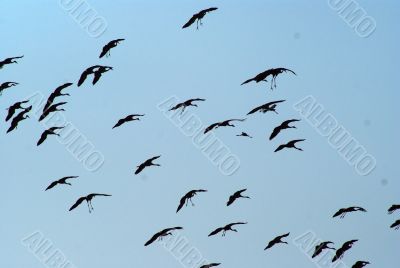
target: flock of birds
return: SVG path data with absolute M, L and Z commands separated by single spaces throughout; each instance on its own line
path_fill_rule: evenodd
M 32 105 L 28 105 L 29 100 L 24 100 L 15 103 L 8 108 L 8 112 L 5 121 L 11 120 L 11 124 L 7 132 L 8 133 L 16 129 L 21 122 L 29 117 L 28 113 L 32 110 Z M 69 96 L 69 94 L 61 92 L 74 84 L 72 83 L 65 83 L 54 90 L 50 95 L 44 105 L 39 121 L 42 121 L 52 113 L 64 111 L 62 107 L 68 102 L 60 102 L 54 103 L 56 99 L 63 96 Z M 325 241 L 317 244 L 311 258 L 315 258 L 325 250 L 336 250 L 332 262 L 342 259 L 344 255 L 358 240 L 353 239 L 346 242 L 337 249 L 329 246 L 335 244 L 331 241 Z M 267 78 L 271 77 L 271 90 L 276 88 L 276 79 L 280 74 L 288 72 L 297 75 L 294 71 L 284 68 L 273 68 L 262 72 L 251 78 L 243 82 L 241 86 L 253 82 L 268 82 Z M 78 88 L 87 80 L 90 75 L 93 75 L 92 85 L 95 85 L 106 72 L 114 69 L 110 66 L 94 65 L 83 71 L 77 83 Z M 93 193 L 80 197 L 69 209 L 70 212 L 86 201 L 90 213 L 93 211 L 92 201 L 94 197 L 102 196 L 107 197 L 112 196 L 109 194 L 97 193 Z M 279 100 L 266 103 L 252 109 L 247 115 L 249 115 L 259 112 L 263 113 L 272 112 L 279 114 L 276 110 L 278 104 L 286 100 Z M 217 8 L 213 7 L 201 11 L 193 15 L 188 22 L 184 24 L 182 28 L 186 28 L 196 23 L 196 29 L 202 24 L 202 20 L 207 13 L 217 10 Z M 194 205 L 192 198 L 198 194 L 208 191 L 200 188 L 187 192 L 180 200 L 176 212 L 177 213 L 185 206 L 190 203 Z M 221 127 L 235 127 L 234 123 L 245 121 L 245 117 L 238 119 L 230 119 L 214 123 L 205 128 L 204 134 Z M 173 231 L 184 229 L 178 226 L 164 229 L 153 235 L 144 245 L 147 246 L 172 234 Z M 228 231 L 237 232 L 236 226 L 248 224 L 245 222 L 234 222 L 218 228 L 210 232 L 208 236 L 213 236 L 219 234 L 225 236 Z M 273 139 L 282 131 L 286 129 L 297 128 L 291 124 L 300 121 L 299 119 L 291 119 L 283 121 L 279 126 L 275 127 L 269 137 L 269 141 Z M 198 98 L 187 100 L 172 107 L 169 111 L 179 111 L 182 113 L 190 106 L 197 107 L 197 102 L 204 102 L 206 99 Z M 60 135 L 58 132 L 63 129 L 63 126 L 54 126 L 45 130 L 41 135 L 37 143 L 37 147 L 45 141 L 49 135 Z M 150 158 L 137 166 L 134 174 L 139 174 L 146 168 L 153 166 L 161 166 L 154 162 L 162 156 L 158 155 Z M 126 39 L 117 39 L 111 41 L 104 46 L 100 54 L 99 58 L 110 57 L 110 50 Z M 264 250 L 269 249 L 279 244 L 289 244 L 282 239 L 289 237 L 290 233 L 286 233 L 275 237 L 269 241 Z M 363 212 L 367 211 L 361 207 L 353 206 L 338 210 L 333 216 L 343 218 L 349 213 L 358 211 Z M 118 120 L 113 129 L 119 127 L 128 122 L 139 120 L 145 114 L 132 114 Z M 66 176 L 51 183 L 45 190 L 49 190 L 59 185 L 71 185 L 69 180 L 78 178 L 78 176 Z M 230 206 L 240 198 L 250 199 L 249 196 L 241 195 L 248 189 L 241 189 L 232 194 L 228 199 L 226 206 Z M 286 148 L 290 148 L 302 151 L 296 144 L 306 139 L 296 139 L 280 145 L 276 148 L 275 153 Z M 17 60 L 22 59 L 23 55 L 4 59 L 0 63 L 0 69 L 9 64 L 18 63 Z M 0 85 L 0 96 L 4 90 L 18 85 L 18 82 L 5 82 Z M 370 263 L 367 261 L 357 261 L 351 268 L 360 268 Z M 397 210 L 400 210 L 400 204 L 394 204 L 387 210 L 390 215 Z M 400 219 L 394 222 L 390 227 L 396 229 L 400 229 Z M 220 263 L 211 263 L 202 266 L 199 268 L 208 268 L 220 265 Z M 245 132 L 241 132 L 237 137 L 242 137 L 253 138 Z M 17 110 L 21 110 L 20 112 L 16 114 Z

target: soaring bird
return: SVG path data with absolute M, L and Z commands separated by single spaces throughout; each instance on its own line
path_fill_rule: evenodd
M 302 151 L 304 150 L 295 146 L 296 143 L 299 142 L 305 141 L 305 139 L 296 139 L 298 140 L 293 140 L 285 144 L 279 145 L 275 151 L 273 152 L 277 152 L 285 148 L 292 148 Z
M 270 248 L 279 243 L 288 244 L 287 242 L 283 241 L 282 242 L 282 238 L 288 237 L 290 233 L 287 233 L 276 237 L 268 243 L 268 245 L 263 249 L 266 250 Z
M 346 242 L 342 245 L 342 247 L 337 250 L 336 251 L 335 255 L 332 260 L 332 262 L 334 262 L 338 260 L 343 258 L 344 254 L 347 250 L 351 249 L 354 243 L 358 241 L 356 238 L 355 240 L 351 240 Z
M 22 104 L 28 103 L 28 100 L 24 100 L 24 101 L 17 102 L 12 105 L 7 109 L 8 111 L 7 117 L 6 117 L 5 121 L 7 121 L 12 118 L 12 117 L 15 113 L 17 109 L 24 109 L 26 108 L 22 107 Z
M 210 8 L 202 10 L 199 12 L 195 14 L 190 18 L 188 22 L 184 24 L 182 28 L 186 28 L 190 26 L 194 23 L 197 22 L 197 30 L 199 27 L 199 22 L 201 26 L 202 24 L 202 20 L 207 13 L 210 12 L 217 10 L 219 8 L 213 7 Z
M 241 137 L 245 137 L 252 138 L 252 136 L 251 136 L 245 132 L 241 132 L 243 133 L 237 135 L 235 136 Z
M 7 131 L 8 134 L 10 132 L 17 128 L 18 124 L 22 121 L 30 117 L 28 116 L 30 115 L 26 115 L 30 110 L 31 112 L 32 106 L 29 106 L 15 116 L 11 122 L 11 126 L 10 127 Z
M 339 209 L 333 216 L 333 218 L 339 216 L 341 217 L 339 218 L 344 218 L 347 213 L 352 212 L 358 211 L 367 212 L 364 208 L 355 206 L 351 206 L 353 207 L 343 208 Z
M 236 223 L 231 223 L 226 225 L 223 227 L 218 228 L 211 232 L 208 236 L 212 236 L 217 234 L 222 231 L 222 236 L 225 236 L 225 233 L 228 231 L 232 231 L 237 232 L 237 230 L 232 228 L 234 225 L 238 225 L 247 224 L 247 222 L 234 222 Z
M 151 244 L 157 240 L 162 240 L 163 237 L 170 235 L 172 235 L 171 231 L 178 230 L 180 230 L 184 228 L 182 227 L 173 227 L 171 228 L 167 228 L 159 232 L 158 232 L 151 237 L 144 245 L 145 246 L 147 246 Z
M 4 90 L 11 87 L 18 85 L 20 83 L 14 82 L 5 82 L 1 84 L 0 85 L 0 96 L 1 96 Z
M 371 264 L 367 261 L 358 261 L 351 267 L 354 268 L 361 268 L 369 264 Z
M 287 120 L 283 122 L 279 126 L 275 127 L 269 138 L 269 140 L 271 140 L 279 134 L 281 130 L 292 128 L 296 128 L 295 126 L 291 126 L 289 125 L 290 123 L 299 121 L 301 120 L 295 119 L 290 119 L 292 120 Z
M 125 117 L 126 118 L 119 119 L 117 123 L 114 125 L 113 129 L 120 126 L 125 123 L 130 121 L 134 121 L 136 120 L 140 121 L 140 118 L 137 117 L 141 117 L 145 115 L 143 114 L 132 114 Z
M 47 100 L 47 101 L 44 106 L 43 111 L 43 112 L 47 110 L 50 106 L 54 102 L 55 98 L 62 96 L 70 96 L 70 94 L 66 93 L 62 93 L 62 90 L 74 84 L 72 83 L 66 83 L 56 88 L 50 95 Z
M 391 214 L 397 210 L 399 210 L 400 208 L 400 204 L 395 204 L 391 206 L 388 210 L 388 214 Z
M 108 57 L 110 56 L 110 52 L 112 48 L 116 47 L 119 43 L 125 40 L 126 39 L 116 39 L 111 41 L 104 46 L 100 55 L 99 58 L 102 58 L 104 56 Z
M 219 122 L 212 124 L 209 126 L 204 130 L 204 134 L 205 134 L 210 131 L 217 128 L 222 127 L 231 126 L 229 127 L 234 127 L 236 126 L 230 123 L 236 121 L 242 121 L 240 122 L 247 120 L 245 119 L 229 119 L 231 120 L 227 120 L 220 122 Z
M 235 202 L 238 198 L 246 198 L 250 199 L 250 197 L 248 196 L 244 196 L 241 194 L 247 190 L 248 189 L 243 189 L 238 191 L 237 191 L 229 197 L 229 199 L 227 203 L 227 206 L 229 206 Z
M 93 193 L 86 196 L 81 197 L 73 204 L 69 210 L 70 211 L 71 211 L 77 207 L 84 201 L 86 201 L 89 209 L 89 213 L 91 213 L 94 209 L 91 202 L 92 202 L 92 199 L 97 196 L 110 196 L 112 195 L 106 194 Z
M 216 266 L 218 266 L 222 263 L 209 263 L 211 264 L 206 264 L 199 267 L 200 268 L 210 268 Z
M 207 192 L 207 190 L 199 189 L 197 190 L 192 190 L 186 193 L 180 200 L 179 206 L 178 207 L 176 211 L 176 214 L 184 205 L 188 205 L 189 200 L 193 207 L 194 206 L 194 202 L 193 204 L 192 199 L 197 193 L 202 192 Z
M 136 172 L 135 170 L 135 174 L 139 174 L 144 168 L 152 166 L 161 166 L 158 164 L 154 164 L 153 161 L 159 158 L 161 155 L 157 156 L 155 156 L 151 158 L 146 160 L 146 161 L 142 163 L 138 166 L 137 167 Z
M 81 86 L 89 75 L 94 74 L 94 78 L 92 84 L 95 85 L 102 75 L 102 74 L 111 70 L 113 70 L 113 67 L 97 65 L 96 65 L 86 69 L 81 75 L 77 85 L 79 87 Z
M 64 177 L 58 180 L 52 182 L 45 190 L 46 191 L 53 188 L 54 187 L 59 184 L 70 185 L 72 184 L 67 182 L 68 179 L 78 178 L 80 176 L 67 176 L 65 177 Z
M 59 136 L 61 135 L 57 133 L 54 131 L 65 128 L 63 127 L 52 127 L 46 130 L 42 133 L 40 138 L 37 143 L 37 147 L 38 146 L 43 143 L 46 139 L 48 135 L 55 135 Z
M 289 69 L 283 68 L 272 68 L 258 74 L 254 77 L 247 80 L 240 85 L 242 85 L 246 84 L 250 82 L 254 81 L 257 83 L 261 82 L 261 81 L 265 82 L 269 82 L 265 79 L 267 79 L 267 77 L 271 75 L 272 77 L 271 86 L 271 90 L 272 90 L 274 86 L 276 89 L 276 77 L 280 74 L 286 72 L 290 72 L 295 75 L 296 75 L 296 73 Z
M 312 257 L 313 258 L 317 257 L 324 249 L 330 249 L 335 250 L 335 248 L 333 248 L 329 247 L 329 244 L 333 244 L 333 242 L 329 241 L 324 241 L 326 242 L 322 242 L 316 246 L 313 254 Z
M 190 99 L 176 105 L 169 110 L 170 111 L 174 110 L 181 109 L 181 115 L 185 110 L 186 108 L 190 106 L 197 107 L 199 106 L 197 104 L 193 104 L 193 102 L 198 101 L 205 101 L 205 99 L 199 98 L 193 98 L 195 99 Z
M 41 121 L 47 117 L 50 113 L 61 111 L 65 111 L 66 110 L 62 108 L 60 109 L 57 107 L 67 104 L 67 102 L 61 102 L 59 103 L 53 104 L 47 109 L 43 112 L 39 119 L 39 121 Z
M 14 63 L 18 64 L 19 63 L 15 60 L 25 57 L 23 55 L 21 56 L 7 58 L 2 61 L 0 61 L 0 69 L 2 69 L 5 65 Z
M 280 103 L 286 101 L 284 100 L 277 100 L 279 101 L 275 101 L 264 104 L 255 108 L 250 111 L 247 115 L 253 114 L 257 112 L 268 113 L 266 112 L 271 111 L 277 114 L 279 114 L 276 111 L 277 103 Z
M 395 228 L 393 229 L 398 230 L 400 227 L 400 219 L 396 220 L 390 227 L 391 228 Z

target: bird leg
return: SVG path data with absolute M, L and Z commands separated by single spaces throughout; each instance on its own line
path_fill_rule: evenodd
M 193 206 L 195 206 L 191 199 L 191 198 L 188 199 L 192 205 Z
M 339 217 L 343 219 L 345 217 L 346 213 L 345 211 L 344 213 Z
M 91 208 L 89 202 L 87 202 L 88 210 L 89 208 L 89 213 L 91 213 Z

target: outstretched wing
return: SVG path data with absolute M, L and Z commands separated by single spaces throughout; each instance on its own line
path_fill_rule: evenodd
M 38 146 L 43 143 L 46 139 L 48 134 L 48 132 L 46 129 L 41 135 L 40 139 L 38 140 L 37 145 Z
M 197 14 L 196 14 L 192 16 L 187 23 L 185 23 L 182 27 L 182 29 L 186 28 L 190 26 L 196 21 L 198 17 L 197 18 Z
M 135 175 L 139 174 L 142 170 L 143 172 L 143 169 L 147 166 L 144 164 L 140 164 L 137 168 L 135 172 Z
M 77 207 L 85 200 L 86 200 L 86 197 L 81 197 L 74 203 L 76 204 L 73 204 L 69 210 L 70 211 L 71 211 Z
M 204 135 L 205 134 L 213 129 L 219 125 L 220 123 L 219 122 L 217 123 L 211 124 L 211 125 L 207 127 L 204 131 Z
M 11 106 L 8 110 L 8 112 L 7 116 L 5 120 L 7 122 L 10 118 L 11 120 L 11 118 L 14 114 L 16 110 L 14 107 L 15 106 Z
M 258 111 L 263 107 L 261 106 L 259 106 L 255 108 L 250 111 L 247 115 L 248 115 L 252 114 Z
M 241 85 L 243 85 L 255 80 L 256 79 L 252 78 L 250 79 L 249 79 L 243 82 Z
M 212 236 L 217 234 L 223 230 L 223 227 L 219 227 L 221 228 L 218 228 L 211 232 L 208 236 Z
M 391 224 L 390 228 L 394 228 L 400 225 L 400 220 L 396 220 L 393 224 Z
M 102 73 L 100 72 L 95 72 L 94 74 L 94 78 L 92 84 L 95 85 L 99 80 L 102 75 Z
M 183 207 L 186 201 L 186 193 L 180 200 L 179 206 L 178 207 L 176 211 L 176 213 Z
M 280 145 L 276 148 L 274 152 L 277 152 L 285 148 L 286 146 L 286 144 L 281 144 L 283 145 Z
M 206 13 L 217 10 L 219 8 L 215 7 L 210 7 L 212 8 L 205 9 L 201 11 L 202 14 L 202 12 Z
M 278 135 L 281 130 L 281 126 L 277 126 L 279 127 L 275 127 L 269 138 L 269 140 L 271 140 Z
M 125 123 L 125 119 L 121 119 L 119 120 L 118 121 L 114 126 L 113 129 L 120 126 Z
M 104 57 L 111 48 L 110 43 L 106 44 L 102 49 L 102 51 L 99 57 L 100 58 Z
M 147 246 L 151 244 L 155 241 L 157 240 L 161 233 L 162 232 L 159 232 L 157 233 L 150 238 L 144 245 L 145 246 Z
M 86 69 L 81 75 L 77 85 L 79 87 L 83 84 L 87 77 L 91 72 L 90 73 L 88 69 Z
M 58 181 L 54 181 L 44 190 L 46 191 L 53 188 L 54 187 L 58 184 Z

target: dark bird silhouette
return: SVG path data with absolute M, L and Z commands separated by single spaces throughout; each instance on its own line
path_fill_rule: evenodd
M 74 84 L 72 83 L 66 83 L 56 88 L 50 95 L 47 100 L 47 101 L 44 106 L 43 111 L 43 112 L 48 109 L 53 102 L 54 102 L 55 98 L 62 96 L 70 96 L 70 94 L 66 93 L 62 93 L 62 90 Z
M 144 168 L 152 166 L 161 166 L 158 164 L 154 164 L 153 161 L 159 158 L 161 155 L 157 156 L 156 156 L 149 159 L 144 162 L 138 166 L 137 167 L 136 172 L 135 170 L 135 174 L 139 174 Z
M 207 192 L 207 190 L 200 189 L 196 190 L 192 190 L 185 194 L 180 200 L 179 206 L 178 207 L 176 211 L 176 214 L 185 204 L 187 207 L 188 201 L 189 203 L 189 200 L 193 207 L 194 206 L 194 202 L 193 204 L 192 199 L 197 193 L 202 192 Z
M 81 86 L 89 75 L 94 74 L 94 78 L 92 84 L 95 85 L 98 81 L 102 75 L 102 74 L 111 70 L 113 70 L 113 67 L 97 65 L 96 65 L 86 69 L 81 75 L 77 85 L 79 87 Z
M 268 245 L 263 249 L 266 250 L 272 247 L 277 244 L 281 243 L 285 244 L 289 244 L 287 242 L 283 241 L 282 242 L 282 238 L 288 237 L 290 233 L 287 233 L 276 237 L 268 243 Z
M 194 23 L 196 22 L 197 24 L 196 30 L 197 29 L 199 28 L 199 24 L 202 25 L 202 20 L 207 13 L 210 12 L 217 10 L 219 8 L 213 7 L 211 8 L 205 9 L 195 14 L 190 18 L 188 22 L 184 24 L 182 28 L 186 28 L 190 26 Z
M 86 196 L 81 197 L 73 204 L 69 210 L 70 211 L 71 211 L 77 207 L 84 201 L 86 201 L 89 209 L 89 213 L 91 213 L 94 209 L 91 202 L 92 202 L 92 199 L 97 196 L 110 196 L 112 195 L 106 194 L 93 193 Z
M 67 180 L 70 179 L 74 178 L 78 178 L 80 176 L 66 176 L 68 177 L 64 177 L 58 180 L 52 182 L 45 190 L 46 191 L 53 188 L 54 187 L 59 184 L 70 185 L 71 187 L 71 183 L 68 183 Z
M 273 68 L 265 71 L 256 75 L 256 76 L 247 80 L 240 85 L 242 85 L 246 84 L 250 82 L 254 81 L 257 83 L 262 82 L 260 81 L 267 82 L 268 82 L 267 79 L 268 76 L 272 76 L 271 86 L 271 90 L 275 87 L 276 89 L 276 79 L 279 74 L 286 72 L 290 72 L 295 75 L 296 75 L 296 73 L 289 69 L 283 68 Z
M 284 100 L 278 100 L 280 101 L 275 101 L 264 104 L 255 108 L 250 111 L 247 115 L 253 114 L 257 112 L 266 113 L 269 111 L 271 111 L 277 114 L 279 114 L 276 111 L 277 103 L 280 103 L 286 101 Z
M 298 142 L 305 141 L 305 139 L 299 139 L 297 140 L 293 140 L 285 144 L 279 145 L 275 151 L 273 152 L 277 152 L 285 148 L 292 148 L 302 151 L 304 150 L 295 146 L 295 144 Z
M 37 143 L 37 147 L 38 146 L 43 143 L 46 139 L 48 135 L 55 135 L 59 136 L 61 135 L 57 133 L 54 131 L 65 128 L 63 127 L 52 127 L 46 130 L 42 133 L 40 138 Z
M 18 85 L 20 83 L 14 82 L 5 82 L 1 84 L 0 85 L 0 96 L 2 95 L 4 90 L 11 87 Z
M 388 210 L 388 214 L 391 214 L 397 210 L 399 210 L 400 209 L 400 205 L 399 204 L 395 204 L 391 206 Z
M 19 123 L 24 120 L 30 117 L 27 114 L 30 110 L 31 112 L 32 106 L 29 106 L 15 116 L 11 122 L 11 126 L 10 127 L 7 131 L 8 134 L 10 132 L 17 128 Z
M 12 105 L 7 109 L 8 111 L 7 117 L 6 117 L 5 121 L 7 121 L 12 118 L 13 115 L 15 114 L 16 110 L 20 109 L 24 109 L 26 108 L 22 107 L 22 104 L 28 103 L 28 100 L 24 100 L 24 101 L 17 102 Z
M 232 231 L 237 232 L 237 230 L 232 228 L 233 226 L 238 225 L 247 224 L 247 222 L 237 222 L 235 223 L 231 223 L 226 225 L 226 226 L 218 228 L 211 232 L 208 236 L 212 236 L 217 234 L 222 231 L 222 236 L 225 236 L 225 233 L 228 231 Z
M 59 103 L 53 104 L 47 109 L 43 112 L 39 119 L 39 121 L 41 121 L 47 117 L 50 113 L 61 111 L 65 111 L 66 110 L 62 108 L 60 109 L 57 107 L 67 104 L 67 102 L 61 102 Z
M 351 240 L 346 242 L 342 245 L 342 247 L 337 250 L 336 251 L 335 255 L 332 260 L 332 262 L 334 262 L 338 260 L 343 258 L 345 252 L 352 248 L 353 244 L 359 240 Z
M 153 235 L 144 245 L 145 246 L 147 246 L 151 244 L 157 240 L 162 240 L 163 237 L 170 235 L 172 235 L 171 231 L 178 230 L 180 230 L 184 228 L 182 227 L 173 227 L 171 228 L 167 228 Z
M 400 227 L 400 219 L 396 220 L 390 227 L 391 228 L 395 228 L 393 229 L 398 230 Z
M 114 125 L 113 129 L 120 126 L 125 123 L 130 121 L 134 121 L 136 120 L 140 121 L 140 118 L 137 117 L 141 117 L 145 115 L 143 114 L 132 114 L 125 117 L 126 118 L 119 119 L 117 123 Z
M 13 64 L 14 63 L 18 64 L 19 63 L 15 60 L 25 57 L 23 55 L 21 56 L 7 58 L 2 61 L 0 61 L 0 69 L 2 69 L 5 65 L 9 64 Z
M 197 98 L 193 98 L 195 99 L 190 99 L 176 105 L 169 110 L 170 111 L 174 110 L 181 109 L 181 115 L 185 110 L 186 108 L 190 106 L 197 107 L 199 106 L 197 104 L 193 104 L 193 102 L 198 101 L 205 101 L 205 99 Z
M 236 121 L 242 121 L 240 122 L 247 120 L 245 119 L 229 119 L 231 120 L 227 120 L 220 122 L 219 122 L 212 124 L 209 126 L 204 130 L 204 134 L 205 134 L 210 131 L 217 128 L 222 127 L 231 126 L 229 127 L 234 127 L 236 126 L 230 123 Z
M 218 266 L 222 263 L 209 263 L 211 264 L 206 264 L 199 267 L 200 268 L 210 268 L 216 266 Z
M 351 267 L 354 268 L 361 268 L 369 264 L 371 264 L 367 261 L 358 261 Z
M 329 241 L 324 241 L 326 242 L 322 242 L 316 246 L 313 254 L 312 257 L 313 258 L 317 257 L 324 249 L 329 249 L 336 250 L 335 248 L 329 247 L 329 244 L 333 244 L 333 242 Z
M 229 206 L 235 202 L 238 198 L 246 198 L 250 199 L 250 197 L 248 196 L 244 196 L 241 194 L 247 190 L 248 189 L 243 189 L 238 191 L 237 191 L 229 197 L 229 199 L 227 203 L 227 206 Z
M 245 132 L 241 132 L 243 133 L 237 135 L 235 136 L 241 137 L 245 137 L 252 138 L 252 136 L 251 136 Z
M 116 39 L 111 41 L 104 46 L 100 55 L 99 58 L 101 58 L 105 56 L 108 57 L 110 56 L 110 52 L 112 48 L 116 47 L 119 43 L 125 40 L 126 39 Z
M 295 126 L 291 126 L 289 125 L 290 123 L 299 121 L 301 120 L 295 119 L 290 119 L 292 120 L 287 120 L 282 123 L 279 126 L 275 127 L 269 138 L 269 140 L 271 140 L 279 134 L 281 130 L 292 128 L 296 128 Z
M 333 218 L 339 216 L 341 217 L 339 218 L 344 218 L 347 213 L 352 212 L 358 211 L 367 212 L 364 208 L 355 206 L 352 207 L 344 208 L 339 209 L 333 216 Z

